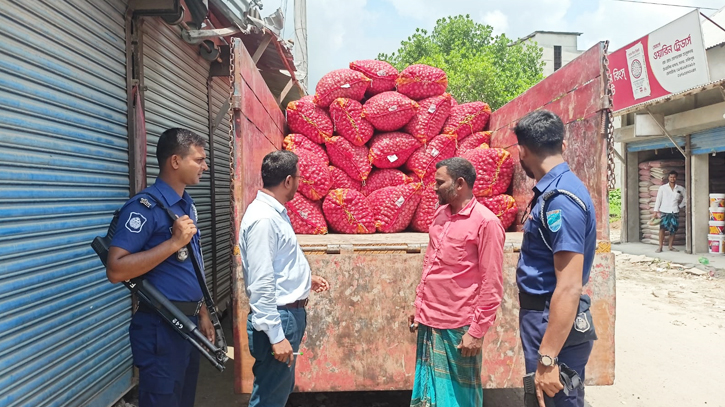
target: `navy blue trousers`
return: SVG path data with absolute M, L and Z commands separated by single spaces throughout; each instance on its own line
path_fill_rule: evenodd
M 142 312 L 134 313 L 129 329 L 129 333 L 134 364 L 139 370 L 139 407 L 190 407 L 194 405 L 199 366 L 200 355 L 198 351 L 175 331 L 171 326 L 155 313 Z M 189 317 L 194 324 L 198 323 L 197 317 Z
M 536 372 L 538 365 L 538 351 L 544 334 L 548 324 L 548 311 L 538 311 L 521 309 L 519 314 L 521 339 L 525 358 L 526 373 Z M 593 345 L 593 340 L 581 344 L 567 347 L 562 349 L 558 356 L 559 362 L 565 364 L 579 374 L 584 381 L 585 375 L 585 367 L 588 361 Z M 580 388 L 566 396 L 562 390 L 556 394 L 553 400 L 557 407 L 584 407 L 584 389 Z
M 285 407 L 290 393 L 294 390 L 296 356 L 291 368 L 285 363 L 277 361 L 272 354 L 272 349 L 269 338 L 266 333 L 254 329 L 251 320 L 252 315 L 250 312 L 247 324 L 248 341 L 250 353 L 256 359 L 253 368 L 254 380 L 252 393 L 250 397 L 249 407 Z M 299 352 L 299 347 L 306 328 L 307 320 L 306 311 L 303 307 L 298 309 L 279 309 L 282 326 L 286 337 L 295 352 Z

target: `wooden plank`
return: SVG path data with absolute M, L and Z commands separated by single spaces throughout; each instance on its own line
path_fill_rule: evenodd
M 279 137 L 283 137 L 282 132 L 277 125 L 273 122 L 273 119 L 261 103 L 246 82 L 241 88 L 241 108 L 243 113 L 264 135 L 273 140 Z
M 387 234 L 379 233 L 364 235 L 329 234 L 325 235 L 297 235 L 299 244 L 303 247 L 334 245 L 351 245 L 355 246 L 374 245 L 398 245 L 415 244 L 426 245 L 430 242 L 428 233 L 404 232 L 406 233 L 395 233 Z M 506 233 L 506 243 L 511 244 L 514 251 L 519 251 L 523 237 L 522 233 Z
M 241 75 L 244 80 L 249 86 L 267 111 L 267 112 L 281 132 L 285 132 L 285 118 L 275 98 L 269 89 L 266 83 L 259 72 L 254 62 L 245 47 L 240 41 L 239 45 L 234 48 L 240 51 L 236 53 L 239 64 L 238 68 Z

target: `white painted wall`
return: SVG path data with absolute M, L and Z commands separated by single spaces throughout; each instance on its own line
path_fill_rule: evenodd
M 712 81 L 720 80 L 721 79 L 725 79 L 725 44 L 708 49 L 706 53 L 708 64 L 710 79 Z M 725 32 L 722 33 L 725 35 Z
M 544 76 L 550 76 L 554 71 L 554 45 L 562 46 L 562 66 L 579 56 L 583 51 L 577 50 L 577 40 L 578 36 L 575 34 L 558 34 L 538 33 L 526 40 L 526 43 L 532 43 L 536 42 L 539 47 L 543 48 L 542 59 L 545 63 L 543 72 Z

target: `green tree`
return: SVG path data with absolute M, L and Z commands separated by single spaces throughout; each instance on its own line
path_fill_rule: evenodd
M 417 28 L 414 34 L 401 42 L 401 47 L 392 54 L 379 54 L 377 58 L 388 62 L 401 70 L 412 64 L 426 64 L 443 69 L 447 73 L 449 82 L 448 91 L 461 103 L 476 101 L 486 101 L 493 109 L 497 109 L 543 79 L 542 49 L 536 45 L 516 43 L 503 34 L 494 36 L 492 27 L 474 22 L 468 14 L 439 19 L 431 34 L 426 30 Z

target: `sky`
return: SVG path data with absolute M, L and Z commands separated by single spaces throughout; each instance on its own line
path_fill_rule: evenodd
M 362 59 L 373 59 L 380 53 L 391 53 L 399 48 L 400 42 L 415 32 L 416 28 L 432 29 L 441 17 L 468 13 L 476 22 L 492 25 L 495 34 L 502 33 L 513 39 L 525 36 L 535 31 L 565 31 L 582 33 L 578 40 L 578 49 L 585 50 L 604 40 L 609 40 L 611 52 L 653 31 L 692 10 L 688 8 L 636 4 L 611 0 L 505 0 L 501 1 L 449 0 L 307 0 L 309 80 L 309 93 L 313 93 L 315 85 L 321 76 L 334 69 L 346 68 L 351 61 Z M 286 8 L 285 40 L 294 37 L 294 0 L 263 0 L 262 16 L 270 14 L 280 7 Z M 725 7 L 725 0 L 651 0 L 655 2 L 715 8 Z M 709 16 L 716 10 L 701 10 Z

